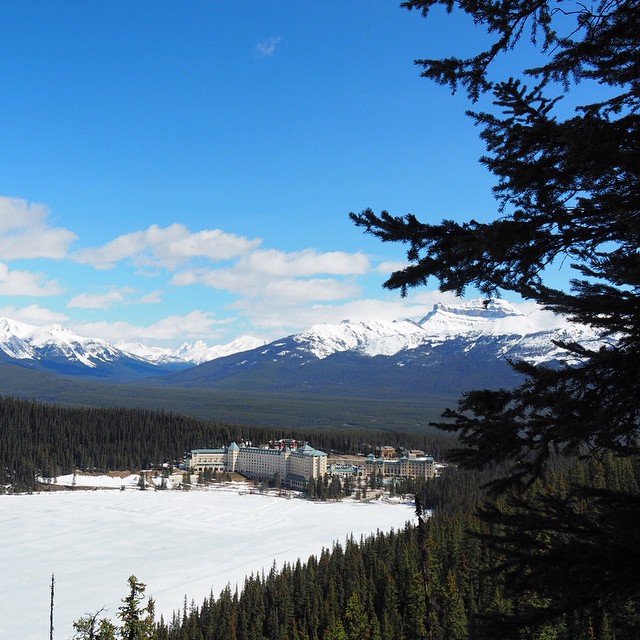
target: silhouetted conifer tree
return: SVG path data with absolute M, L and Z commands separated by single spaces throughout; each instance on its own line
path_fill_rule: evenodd
M 402 4 L 427 16 L 437 5 L 469 15 L 490 36 L 489 46 L 471 57 L 418 60 L 423 76 L 454 89 L 465 89 L 471 101 L 492 97 L 495 111 L 469 113 L 479 126 L 488 153 L 480 160 L 496 178 L 497 217 L 492 221 L 425 223 L 410 214 L 399 216 L 367 210 L 351 215 L 356 224 L 385 241 L 406 243 L 409 266 L 392 274 L 384 286 L 404 292 L 435 277 L 442 290 L 460 294 L 472 286 L 488 297 L 510 291 L 598 331 L 602 340 L 600 348 L 565 342 L 567 365 L 555 367 L 514 362 L 525 381 L 514 389 L 465 393 L 456 410 L 448 410 L 442 428 L 459 433 L 463 447 L 452 458 L 469 469 L 482 469 L 496 463 L 504 464 L 504 475 L 490 482 L 494 493 L 511 496 L 484 511 L 483 517 L 494 529 L 486 541 L 497 546 L 507 580 L 505 585 L 517 604 L 512 613 L 494 617 L 494 637 L 514 636 L 525 626 L 565 618 L 601 620 L 602 633 L 610 634 L 610 620 L 599 613 L 603 606 L 623 607 L 628 598 L 638 599 L 640 563 L 640 499 L 636 485 L 614 490 L 602 475 L 570 487 L 570 496 L 535 488 L 536 481 L 545 479 L 558 456 L 634 458 L 640 451 L 640 7 L 637 0 L 599 0 L 593 4 L 555 0 L 498 2 L 491 0 L 410 0 Z M 509 53 L 528 37 L 532 66 L 503 79 L 493 77 L 496 57 Z M 567 263 L 576 274 L 567 287 L 550 284 L 548 268 Z M 580 83 L 591 101 L 573 97 Z

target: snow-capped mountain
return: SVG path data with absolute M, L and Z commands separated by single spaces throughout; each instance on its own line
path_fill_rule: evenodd
M 18 322 L 5 318 L 0 318 L 0 351 L 8 358 L 24 362 L 31 361 L 47 361 L 66 362 L 79 365 L 92 369 L 96 368 L 103 364 L 110 364 L 126 356 L 123 352 L 102 339 L 81 337 L 60 325 L 56 324 L 39 327 Z
M 201 340 L 192 345 L 186 343 L 176 350 L 145 346 L 139 343 L 113 345 L 103 339 L 82 337 L 58 324 L 47 325 L 40 327 L 23 323 L 6 318 L 0 318 L 0 360 L 32 368 L 41 368 L 53 370 L 59 373 L 110 375 L 131 378 L 137 374 L 156 375 L 163 370 L 189 367 L 211 359 L 260 346 L 265 342 L 249 337 L 243 337 L 228 344 L 209 347 Z
M 357 322 L 346 320 L 338 324 L 320 324 L 267 344 L 255 338 L 244 336 L 225 345 L 209 346 L 200 340 L 173 350 L 134 343 L 113 345 L 101 339 L 81 337 L 59 325 L 33 326 L 0 317 L 0 360 L 35 369 L 46 369 L 59 373 L 127 381 L 161 375 L 164 383 L 185 386 L 239 385 L 246 389 L 259 384 L 279 389 L 328 387 L 355 390 L 359 386 L 383 386 L 389 390 L 421 385 L 439 389 L 454 383 L 464 385 L 488 380 L 502 384 L 512 376 L 506 359 L 523 359 L 536 363 L 562 360 L 567 354 L 553 343 L 558 340 L 590 343 L 596 338 L 588 329 L 570 324 L 550 313 L 534 310 L 525 314 L 503 300 L 474 300 L 455 305 L 438 304 L 418 322 L 410 320 Z
M 344 321 L 338 325 L 330 324 L 316 325 L 292 337 L 296 351 L 300 354 L 307 353 L 316 358 L 322 359 L 339 352 L 350 351 L 369 356 L 392 356 L 402 352 L 428 346 L 434 347 L 448 341 L 464 339 L 467 344 L 467 350 L 473 348 L 474 341 L 491 337 L 498 338 L 506 346 L 519 344 L 521 349 L 529 353 L 538 352 L 535 361 L 555 360 L 561 350 L 550 342 L 552 337 L 557 340 L 590 342 L 596 337 L 588 328 L 572 325 L 563 318 L 550 313 L 536 309 L 527 314 L 517 310 L 506 301 L 493 299 L 489 300 L 474 300 L 456 305 L 436 304 L 432 310 L 418 322 L 407 320 L 387 322 L 378 321 L 366 322 L 356 322 Z
M 151 347 L 138 343 L 118 343 L 117 346 L 124 351 L 140 358 L 156 364 L 183 364 L 187 363 L 195 365 L 218 358 L 253 349 L 264 345 L 266 341 L 250 336 L 242 336 L 226 344 L 210 346 L 200 339 L 194 343 L 183 343 L 179 348 L 174 350 L 160 347 Z
M 597 338 L 589 329 L 569 324 L 562 318 L 537 310 L 525 314 L 502 300 L 476 300 L 453 306 L 439 304 L 418 323 L 410 320 L 357 322 L 345 321 L 338 324 L 320 324 L 252 350 L 216 359 L 166 377 L 164 382 L 183 387 L 214 387 L 247 391 L 254 389 L 291 392 L 298 391 L 347 395 L 396 396 L 427 393 L 451 394 L 472 388 L 511 385 L 518 380 L 507 361 L 523 359 L 535 363 L 551 363 L 567 359 L 568 355 L 555 341 L 591 343 Z
M 178 357 L 173 350 L 161 347 L 150 347 L 139 342 L 131 343 L 119 342 L 115 345 L 124 352 L 155 365 L 163 365 L 184 364 L 185 361 Z
M 0 318 L 0 349 L 10 357 L 17 359 L 29 359 L 34 357 L 34 351 L 30 346 L 23 338 L 29 335 L 30 332 L 36 330 L 36 327 L 11 320 L 7 318 Z
M 186 361 L 195 364 L 199 364 L 222 357 L 251 350 L 266 345 L 265 341 L 251 336 L 242 336 L 226 344 L 209 346 L 202 341 L 196 341 L 194 344 L 184 343 L 174 354 Z

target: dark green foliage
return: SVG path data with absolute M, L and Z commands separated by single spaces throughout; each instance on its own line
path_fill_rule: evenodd
M 473 99 L 481 92 L 491 91 L 504 117 L 486 113 L 472 114 L 483 128 L 489 155 L 482 160 L 498 178 L 496 192 L 503 216 L 490 223 L 444 221 L 441 225 L 423 224 L 410 215 L 403 218 L 367 211 L 351 217 L 360 225 L 383 240 L 409 243 L 409 267 L 392 275 L 386 286 L 403 289 L 423 284 L 434 275 L 443 290 L 461 292 L 471 284 L 490 296 L 502 290 L 515 292 L 613 336 L 608 346 L 596 352 L 573 344 L 563 345 L 580 365 L 552 370 L 519 363 L 516 368 L 530 379 L 515 391 L 483 391 L 467 393 L 457 412 L 449 412 L 469 448 L 458 459 L 480 467 L 497 458 L 513 462 L 511 480 L 527 479 L 541 472 L 551 450 L 581 454 L 584 446 L 628 456 L 638 452 L 640 365 L 638 354 L 640 307 L 638 288 L 640 284 L 640 152 L 637 77 L 631 70 L 640 68 L 638 7 L 636 2 L 600 3 L 594 10 L 575 4 L 576 29 L 573 33 L 567 18 L 556 25 L 557 16 L 572 7 L 548 2 L 501 4 L 465 1 L 454 4 L 498 36 L 494 47 L 470 60 L 424 61 L 425 75 L 439 82 L 467 88 Z M 527 24 L 537 30 L 548 58 L 543 66 L 525 73 L 541 83 L 539 88 L 526 90 L 519 79 L 490 83 L 485 75 L 495 54 L 513 47 Z M 611 88 L 614 95 L 601 102 L 577 106 L 577 115 L 562 121 L 557 112 L 557 97 L 545 97 L 545 93 L 562 92 L 558 85 L 544 85 L 550 80 L 563 80 L 568 92 L 572 81 L 596 81 Z M 569 292 L 545 285 L 545 267 L 553 262 L 568 259 L 578 275 Z M 405 6 L 427 12 L 438 0 L 405 2 Z
M 116 640 L 116 638 L 123 640 L 154 640 L 158 639 L 154 617 L 154 601 L 150 598 L 146 604 L 142 605 L 145 595 L 146 585 L 138 581 L 136 577 L 133 575 L 128 578 L 129 592 L 123 599 L 117 615 L 122 624 L 119 628 L 109 619 L 100 617 L 104 609 L 94 614 L 89 614 L 79 619 L 72 624 L 75 631 L 74 640 Z
M 418 511 L 449 500 L 458 507 L 436 508 L 433 514 L 398 532 L 376 535 L 356 541 L 350 538 L 304 563 L 286 564 L 278 571 L 274 566 L 267 576 L 250 575 L 238 595 L 228 587 L 216 598 L 212 593 L 199 608 L 184 609 L 180 623 L 158 625 L 158 637 L 164 640 L 188 640 L 193 637 L 209 640 L 296 639 L 349 640 L 354 637 L 387 640 L 486 640 L 499 638 L 573 640 L 578 639 L 633 640 L 640 620 L 640 611 L 634 598 L 598 599 L 576 614 L 558 613 L 552 623 L 526 618 L 527 611 L 539 609 L 548 613 L 544 598 L 532 590 L 515 597 L 508 594 L 512 580 L 534 587 L 544 580 L 543 568 L 536 567 L 537 554 L 549 531 L 542 522 L 533 522 L 527 544 L 515 551 L 530 558 L 530 570 L 519 576 L 511 554 L 509 516 L 519 508 L 505 499 L 500 503 L 502 522 L 470 514 L 484 494 L 480 488 L 472 496 L 468 486 L 477 485 L 481 478 L 477 473 L 452 470 L 451 480 L 422 487 Z M 533 501 L 546 494 L 559 501 L 571 497 L 571 483 L 602 484 L 612 489 L 637 482 L 637 469 L 626 461 L 610 458 L 603 463 L 566 465 L 551 474 L 545 486 L 539 483 L 529 491 Z M 559 555 L 557 572 L 570 570 L 578 581 L 569 597 L 592 585 L 594 577 L 574 573 L 574 557 L 564 560 Z M 578 519 L 581 513 L 590 519 L 593 503 L 581 499 L 572 506 Z M 513 613 L 523 616 L 517 630 L 507 624 Z M 506 544 L 494 544 L 497 531 Z M 584 549 L 595 552 L 597 545 L 594 541 Z M 470 482 L 455 482 L 467 473 Z
M 640 451 L 640 143 L 640 6 L 636 0 L 600 0 L 593 5 L 560 1 L 411 0 L 402 4 L 426 15 L 437 5 L 468 14 L 492 39 L 488 48 L 467 59 L 419 60 L 424 76 L 453 89 L 463 88 L 473 102 L 492 96 L 494 111 L 469 113 L 479 126 L 488 153 L 480 160 L 496 178 L 497 218 L 492 221 L 421 223 L 414 215 L 398 216 L 366 210 L 351 219 L 381 240 L 407 243 L 410 266 L 391 275 L 385 286 L 406 291 L 435 277 L 443 291 L 461 292 L 472 286 L 489 296 L 511 291 L 600 332 L 601 349 L 566 342 L 567 364 L 555 368 L 514 363 L 526 380 L 514 389 L 473 391 L 464 395 L 457 410 L 449 410 L 441 427 L 458 433 L 463 446 L 451 457 L 471 470 L 500 465 L 502 476 L 491 479 L 492 494 L 510 496 L 486 508 L 481 516 L 494 527 L 484 540 L 504 554 L 505 590 L 513 597 L 511 612 L 495 615 L 496 637 L 518 637 L 518 629 L 538 621 L 541 634 L 551 634 L 547 625 L 562 619 L 563 628 L 581 627 L 573 637 L 587 637 L 583 623 L 588 618 L 592 637 L 612 635 L 610 617 L 598 613 L 607 606 L 629 606 L 628 598 L 638 598 L 639 586 L 630 576 L 640 573 L 639 539 L 633 523 L 640 519 L 640 503 L 634 481 L 618 489 L 606 482 L 574 482 L 566 493 L 543 491 L 558 456 L 603 459 L 611 455 L 633 461 Z M 516 48 L 528 37 L 527 52 L 533 68 L 520 70 L 515 78 L 492 78 L 495 58 Z M 561 265 L 572 270 L 570 286 L 549 285 L 549 269 Z
M 548 474 L 544 482 L 538 481 L 524 494 L 510 493 L 494 503 L 485 505 L 478 516 L 489 526 L 479 537 L 500 559 L 495 568 L 508 587 L 505 592 L 514 594 L 514 615 L 485 620 L 486 628 L 499 635 L 508 636 L 524 625 L 538 625 L 544 623 L 569 629 L 583 626 L 586 619 L 611 628 L 611 620 L 621 627 L 616 637 L 633 637 L 622 611 L 636 610 L 638 603 L 636 567 L 640 561 L 638 548 L 637 513 L 640 508 L 639 471 L 637 458 L 616 458 L 609 454 L 603 463 L 595 460 L 558 473 Z
M 116 636 L 116 628 L 111 621 L 106 618 L 100 617 L 104 610 L 103 609 L 93 614 L 88 614 L 73 622 L 74 633 L 73 640 L 115 640 Z
M 378 535 L 360 542 L 350 539 L 317 557 L 311 557 L 304 565 L 299 561 L 294 565 L 287 564 L 278 572 L 274 567 L 268 576 L 251 576 L 246 579 L 241 594 L 234 599 L 228 587 L 216 598 L 210 595 L 199 609 L 189 612 L 178 629 L 171 629 L 166 625 L 158 627 L 159 637 L 169 640 L 185 640 L 192 637 L 194 619 L 199 630 L 211 629 L 211 634 L 203 634 L 205 638 L 263 639 L 307 639 L 316 638 L 342 640 L 393 640 L 414 637 L 403 634 L 402 627 L 412 628 L 411 615 L 422 606 L 423 598 L 414 598 L 408 606 L 403 599 L 407 591 L 402 582 L 406 575 L 415 576 L 417 541 L 412 527 L 398 534 Z M 405 568 L 400 576 L 393 566 L 401 563 Z
M 324 477 L 315 479 L 313 477 L 307 484 L 305 491 L 306 497 L 311 500 L 341 500 L 345 495 L 341 480 L 336 476 L 331 476 L 326 473 Z
M 34 490 L 36 476 L 50 477 L 78 469 L 84 471 L 133 470 L 159 468 L 165 462 L 172 464 L 194 448 L 215 447 L 248 438 L 258 444 L 285 437 L 293 437 L 311 442 L 315 448 L 329 452 L 333 450 L 346 453 L 369 453 L 376 445 L 385 444 L 422 449 L 442 457 L 452 441 L 451 437 L 438 434 L 435 438 L 414 434 L 365 430 L 296 430 L 281 428 L 253 428 L 211 423 L 169 413 L 141 410 L 77 408 L 63 407 L 0 397 L 0 488 L 8 484 L 11 491 Z
M 63 405 L 161 410 L 211 421 L 262 427 L 315 428 L 378 428 L 402 431 L 424 430 L 430 420 L 437 419 L 443 407 L 454 401 L 459 393 L 448 388 L 450 381 L 455 383 L 454 389 L 459 389 L 460 372 L 446 371 L 449 380 L 441 380 L 441 384 L 426 395 L 422 386 L 418 389 L 416 383 L 410 390 L 408 375 L 396 383 L 395 388 L 381 396 L 379 387 L 372 395 L 371 386 L 349 379 L 349 389 L 345 390 L 345 385 L 334 385 L 330 394 L 327 388 L 321 394 L 317 388 L 294 391 L 290 389 L 268 390 L 252 386 L 241 390 L 230 388 L 183 388 L 168 386 L 151 386 L 148 380 L 145 384 L 106 384 L 36 372 L 0 362 L 0 395 L 37 400 Z M 506 384 L 504 373 L 513 381 L 514 377 L 505 364 L 496 363 L 496 368 L 504 370 L 501 378 L 497 378 L 498 384 Z M 407 393 L 401 397 L 395 394 L 403 385 Z M 384 372 L 380 372 L 378 379 L 390 378 Z
M 119 630 L 119 636 L 124 640 L 153 640 L 155 636 L 154 609 L 154 601 L 150 598 L 144 606 L 143 603 L 146 585 L 137 580 L 136 576 L 132 575 L 128 578 L 129 590 L 128 596 L 122 599 L 123 605 L 119 608 L 118 617 L 123 624 Z

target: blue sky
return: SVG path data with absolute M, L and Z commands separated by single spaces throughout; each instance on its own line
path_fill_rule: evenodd
M 314 0 L 74 1 L 23 0 L 0 5 L 0 154 L 0 315 L 35 324 L 60 323 L 83 335 L 166 346 L 202 339 L 211 344 L 227 342 L 245 333 L 270 340 L 316 323 L 423 316 L 435 301 L 453 299 L 430 289 L 412 291 L 407 299 L 380 287 L 391 269 L 405 260 L 402 246 L 383 244 L 352 225 L 347 213 L 370 207 L 399 215 L 411 212 L 433 223 L 445 217 L 487 219 L 496 215 L 490 177 L 477 161 L 483 150 L 472 121 L 464 115 L 467 100 L 420 77 L 414 58 L 472 54 L 481 36 L 466 22 L 437 15 L 427 20 L 386 0 Z

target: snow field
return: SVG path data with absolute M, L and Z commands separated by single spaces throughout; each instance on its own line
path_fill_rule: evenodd
M 215 490 L 201 491 L 76 491 L 0 497 L 0 566 L 3 570 L 0 603 L 0 639 L 5 640 L 40 640 L 49 636 L 50 574 L 55 573 L 54 639 L 67 640 L 72 637 L 72 621 L 106 606 L 106 615 L 113 618 L 126 592 L 128 575 L 134 574 L 147 585 L 147 594 L 155 598 L 157 614 L 169 619 L 173 610 L 181 609 L 185 596 L 198 604 L 212 591 L 216 595 L 228 584 L 241 586 L 246 574 L 269 571 L 275 560 L 277 566 L 311 556 L 352 534 L 355 538 L 380 530 L 400 529 L 413 517 L 413 507 L 407 504 L 367 503 L 314 503 L 300 499 Z

